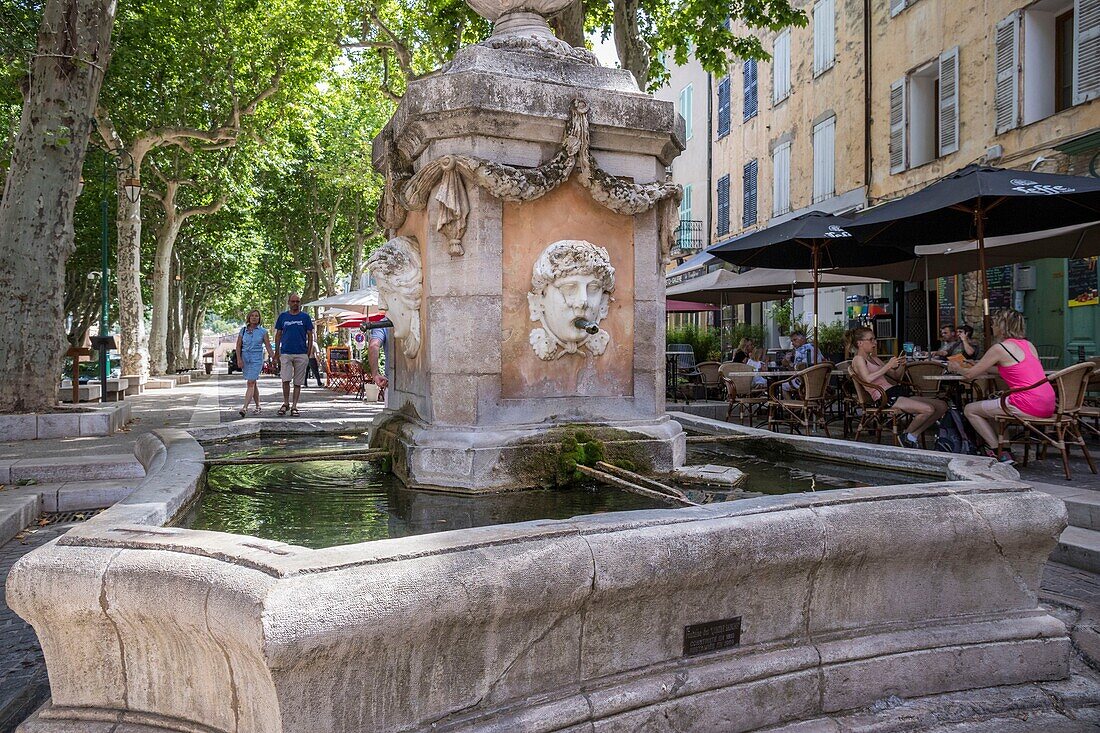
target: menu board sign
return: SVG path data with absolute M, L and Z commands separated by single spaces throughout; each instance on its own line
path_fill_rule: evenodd
M 351 349 L 348 347 L 329 346 L 327 352 L 328 368 L 326 371 L 332 372 L 339 371 L 335 363 L 341 361 L 348 362 L 351 358 Z
M 954 275 L 950 277 L 939 278 L 937 282 L 937 304 L 938 328 L 948 325 L 954 325 L 956 321 L 957 293 L 957 279 Z
M 1069 307 L 1076 307 L 1090 305 L 1097 305 L 1100 301 L 1098 296 L 1097 257 L 1068 259 L 1068 275 L 1067 280 L 1068 302 Z
M 1009 309 L 1013 307 L 1013 289 L 1014 285 L 1013 274 L 1013 267 L 1010 265 L 991 268 L 986 271 L 991 312 L 1002 309 Z

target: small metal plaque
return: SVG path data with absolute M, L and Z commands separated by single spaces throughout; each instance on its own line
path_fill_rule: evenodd
M 703 654 L 739 646 L 741 634 L 741 617 L 726 619 L 685 626 L 684 635 L 683 656 L 689 656 Z

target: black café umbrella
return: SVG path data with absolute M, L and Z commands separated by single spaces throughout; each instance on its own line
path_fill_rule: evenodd
M 863 242 L 912 250 L 916 247 L 967 240 L 977 240 L 977 268 L 982 281 L 984 330 L 987 344 L 991 339 L 985 239 L 1043 231 L 1097 221 L 1100 217 L 1100 180 L 1086 177 L 1018 171 L 974 164 L 961 169 L 915 193 L 865 212 L 844 226 L 858 235 Z M 1035 258 L 1044 257 L 1040 242 L 1036 244 Z
M 813 281 L 814 341 L 816 345 L 819 309 L 818 296 L 821 270 L 839 267 L 854 267 L 886 264 L 912 259 L 912 253 L 890 246 L 863 246 L 854 234 L 845 228 L 853 221 L 816 210 L 707 249 L 708 253 L 739 266 L 765 267 L 777 269 L 811 269 Z

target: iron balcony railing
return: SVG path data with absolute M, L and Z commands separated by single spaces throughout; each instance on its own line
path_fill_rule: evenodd
M 703 223 L 698 220 L 692 220 L 682 219 L 675 232 L 671 255 L 673 258 L 682 257 L 700 251 L 703 247 Z

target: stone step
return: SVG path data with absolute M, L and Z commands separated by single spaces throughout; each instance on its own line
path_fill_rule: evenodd
M 1064 530 L 1054 551 L 1051 555 L 1050 560 L 1100 574 L 1100 531 L 1071 526 Z
M 119 479 L 142 479 L 145 474 L 143 466 L 132 453 L 71 457 L 46 457 L 0 460 L 0 483 L 9 484 L 30 481 L 40 484 L 50 483 L 83 482 Z
M 1100 491 L 1072 486 L 1040 483 L 1033 483 L 1034 488 L 1062 499 L 1067 508 L 1070 526 L 1100 531 Z
M 36 521 L 41 511 L 41 502 L 38 493 L 6 490 L 0 492 L 0 545 L 6 543 L 26 527 Z

